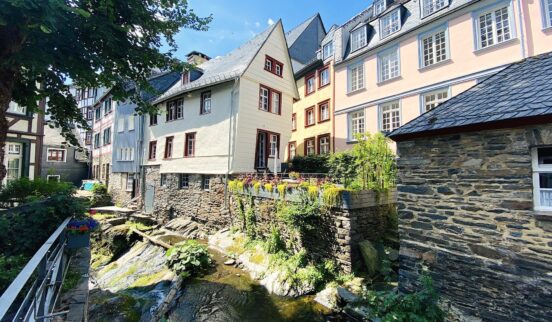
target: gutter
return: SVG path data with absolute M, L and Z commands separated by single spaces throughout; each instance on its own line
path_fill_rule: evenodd
M 225 206 L 227 209 L 229 205 L 228 190 L 228 186 L 229 174 L 231 166 L 231 161 L 232 139 L 233 116 L 234 112 L 234 94 L 239 83 L 239 78 L 235 78 L 233 87 L 231 93 L 231 100 L 229 118 L 228 141 L 227 165 L 227 170 L 225 174 L 224 197 L 225 202 Z
M 518 17 L 519 21 L 520 31 L 520 35 L 521 51 L 522 59 L 525 59 L 527 56 L 525 42 L 524 18 L 524 13 L 521 0 L 517 0 Z

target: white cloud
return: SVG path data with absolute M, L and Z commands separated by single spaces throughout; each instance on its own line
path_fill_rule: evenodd
M 269 18 L 267 22 L 268 25 L 270 26 L 274 24 L 276 22 L 271 18 Z
M 260 26 L 260 22 L 255 22 L 255 27 L 259 28 Z

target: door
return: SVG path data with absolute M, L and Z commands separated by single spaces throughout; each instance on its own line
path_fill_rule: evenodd
M 147 214 L 152 214 L 153 212 L 154 207 L 154 203 L 155 187 L 151 184 L 147 183 L 145 188 L 144 207 L 144 212 Z

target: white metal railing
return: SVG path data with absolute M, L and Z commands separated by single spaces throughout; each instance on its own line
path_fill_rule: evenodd
M 57 314 L 52 313 L 60 293 L 62 281 L 65 276 L 68 260 L 68 256 L 65 251 L 66 245 L 66 239 L 65 228 L 71 219 L 67 217 L 64 221 L 41 247 L 29 261 L 4 293 L 0 298 L 0 321 L 37 321 L 41 322 L 48 321 Z M 36 278 L 32 283 L 24 298 L 21 301 L 21 296 L 24 289 L 35 276 Z

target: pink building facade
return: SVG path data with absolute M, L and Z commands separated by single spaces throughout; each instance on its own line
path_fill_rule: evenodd
M 93 109 L 94 114 L 92 152 L 92 178 L 98 180 L 108 185 L 110 179 L 112 160 L 113 126 L 113 122 L 115 111 L 117 104 L 112 98 L 108 91 L 98 100 Z
M 462 92 L 503 68 L 508 64 L 530 56 L 552 51 L 552 0 L 536 0 L 532 1 L 516 0 L 440 0 L 396 1 L 375 0 L 373 5 L 343 25 L 335 34 L 335 146 L 338 151 L 350 149 L 354 141 L 354 134 L 361 132 L 389 132 L 402 125 L 444 101 Z

